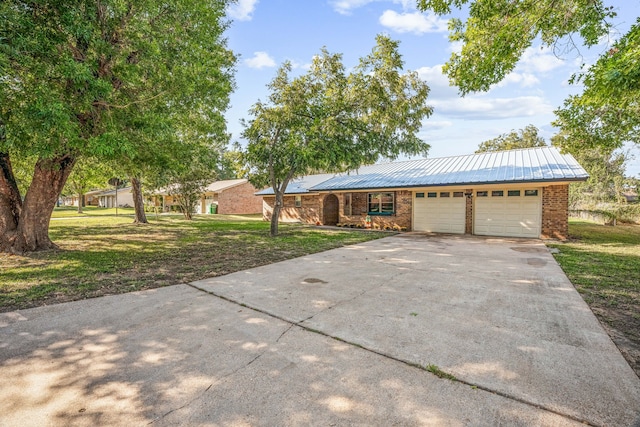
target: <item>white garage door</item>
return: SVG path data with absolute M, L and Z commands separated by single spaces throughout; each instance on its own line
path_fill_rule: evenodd
M 448 233 L 464 234 L 465 230 L 465 211 L 466 201 L 463 192 L 444 191 L 430 192 L 414 192 L 414 212 L 413 229 L 416 231 L 422 231 Z
M 476 191 L 474 203 L 474 234 L 481 235 L 516 237 L 527 237 L 538 238 L 541 231 L 541 189 L 518 189 L 516 190 L 500 190 Z

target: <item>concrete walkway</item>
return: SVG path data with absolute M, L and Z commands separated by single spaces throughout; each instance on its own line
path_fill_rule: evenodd
M 578 425 L 629 426 L 640 413 L 640 382 L 541 242 L 533 241 L 405 234 L 185 285 L 0 314 L 0 425 L 207 425 L 216 426 L 289 425 L 496 425 L 551 426 Z M 426 368 L 454 375 L 458 381 L 438 378 Z

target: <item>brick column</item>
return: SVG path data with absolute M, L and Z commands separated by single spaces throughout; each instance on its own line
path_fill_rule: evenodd
M 541 238 L 553 238 L 563 240 L 568 239 L 568 185 L 556 185 L 542 188 L 542 217 Z
M 465 192 L 466 201 L 465 224 L 465 234 L 473 234 L 473 189 L 466 189 Z

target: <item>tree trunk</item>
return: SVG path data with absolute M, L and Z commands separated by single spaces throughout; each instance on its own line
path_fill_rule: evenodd
M 275 201 L 273 210 L 271 218 L 270 229 L 270 237 L 274 237 L 278 235 L 278 231 L 279 219 L 280 214 L 283 204 L 283 193 L 277 189 L 275 192 Z
M 135 177 L 130 177 L 132 188 L 133 199 L 134 203 L 135 217 L 134 223 L 141 224 L 149 224 L 144 209 L 144 203 L 141 186 L 141 182 L 139 178 Z
M 48 234 L 50 218 L 57 201 L 67 179 L 73 168 L 75 161 L 72 157 L 65 155 L 50 159 L 39 159 L 35 166 L 33 178 L 25 197 L 15 229 L 0 235 L 0 252 L 20 253 L 51 249 L 57 247 L 50 239 Z M 3 216 L 1 223 L 12 222 Z M 0 187 L 5 187 L 3 182 Z
M 10 158 L 8 153 L 0 153 L 0 252 L 4 252 L 13 242 L 9 240 L 9 236 L 15 236 L 15 232 L 18 226 L 19 219 L 22 209 L 22 200 L 12 169 Z
M 82 212 L 83 214 L 83 208 L 84 194 L 82 193 L 78 193 L 78 208 L 77 213 L 81 214 Z

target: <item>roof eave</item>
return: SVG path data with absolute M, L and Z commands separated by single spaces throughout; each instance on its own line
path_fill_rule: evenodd
M 550 179 L 528 180 L 491 181 L 465 182 L 440 183 L 436 184 L 431 183 L 425 184 L 396 185 L 392 185 L 381 187 L 367 187 L 329 188 L 313 188 L 314 193 L 333 191 L 371 190 L 380 189 L 403 188 L 441 187 L 462 186 L 494 185 L 501 184 L 525 184 L 548 183 L 559 183 L 581 182 L 586 181 L 589 177 L 579 177 L 577 178 L 562 178 Z

